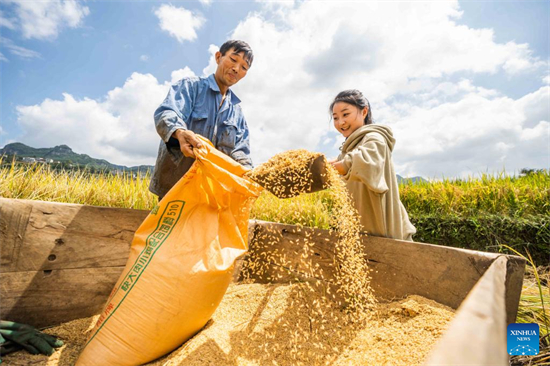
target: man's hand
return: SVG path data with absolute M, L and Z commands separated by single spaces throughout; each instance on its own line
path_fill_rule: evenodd
M 180 148 L 185 157 L 190 157 L 195 158 L 195 155 L 193 151 L 194 148 L 201 148 L 202 144 L 193 131 L 179 129 L 174 132 L 172 136 L 178 140 L 180 144 Z
M 331 160 L 329 160 L 328 163 L 332 165 L 337 171 L 340 175 L 344 175 L 346 174 L 346 170 L 343 161 Z
M 41 353 L 47 355 L 51 355 L 55 348 L 62 346 L 63 342 L 54 337 L 41 332 L 29 325 L 6 321 L 0 321 L 0 339 L 10 341 L 26 349 L 30 354 L 37 354 Z M 1 346 L 8 342 L 1 342 L 0 346 Z

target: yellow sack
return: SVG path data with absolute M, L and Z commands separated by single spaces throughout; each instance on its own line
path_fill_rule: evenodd
M 248 170 L 227 156 L 215 149 L 209 141 L 201 137 L 203 147 L 194 150 L 197 159 L 190 169 L 159 203 L 158 208 L 151 212 L 135 233 L 128 262 L 112 293 L 79 358 L 76 365 L 139 365 L 153 360 L 174 350 L 200 330 L 210 318 L 221 301 L 232 279 L 234 260 L 248 250 L 248 222 L 250 207 L 263 188 L 242 175 Z

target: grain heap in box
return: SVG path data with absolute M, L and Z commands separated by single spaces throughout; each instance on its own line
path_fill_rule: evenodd
M 302 283 L 291 284 L 232 284 L 212 319 L 201 332 L 170 354 L 148 364 L 152 366 L 204 366 L 237 365 L 241 366 L 264 365 L 298 366 L 321 365 L 377 365 L 381 364 L 404 365 L 420 364 L 425 359 L 433 345 L 445 329 L 453 314 L 451 309 L 421 297 L 413 296 L 396 302 L 374 305 L 367 320 L 361 324 L 346 322 L 346 313 L 326 310 L 325 315 L 310 311 L 315 301 L 324 294 L 305 290 Z M 48 329 L 47 333 L 59 335 L 67 344 L 50 356 L 31 355 L 21 351 L 4 357 L 5 364 L 17 366 L 29 365 L 66 366 L 73 365 L 86 338 L 86 334 L 93 326 L 98 316 L 65 323 L 59 327 Z

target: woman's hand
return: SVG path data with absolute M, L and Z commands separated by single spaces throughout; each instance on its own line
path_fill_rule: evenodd
M 329 160 L 328 163 L 332 165 L 337 171 L 340 175 L 344 175 L 347 173 L 345 167 L 343 163 L 343 161 L 338 161 L 334 159 L 335 160 Z

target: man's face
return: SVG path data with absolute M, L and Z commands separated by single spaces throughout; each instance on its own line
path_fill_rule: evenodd
M 215 74 L 217 82 L 229 87 L 233 85 L 246 76 L 249 66 L 247 60 L 244 56 L 244 52 L 239 53 L 235 53 L 233 48 L 231 48 L 223 55 L 218 51 L 215 56 L 218 66 Z

